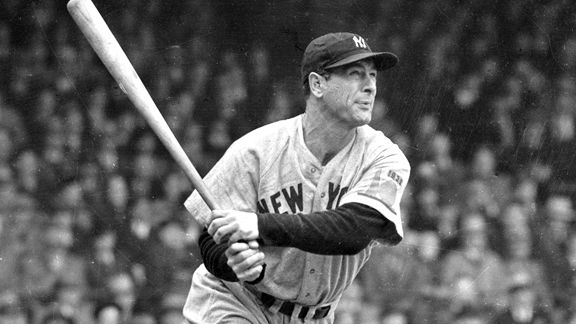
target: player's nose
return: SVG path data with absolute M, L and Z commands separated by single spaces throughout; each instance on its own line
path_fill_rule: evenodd
M 364 92 L 373 95 L 376 93 L 376 78 L 371 77 L 367 77 L 365 80 L 362 90 Z

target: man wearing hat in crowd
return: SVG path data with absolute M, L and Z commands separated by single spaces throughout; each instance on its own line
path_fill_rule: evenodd
M 409 178 L 410 166 L 402 151 L 382 133 L 369 126 L 377 90 L 377 74 L 394 66 L 399 59 L 389 52 L 373 52 L 364 38 L 353 33 L 331 33 L 315 39 L 305 49 L 301 69 L 307 106 L 303 114 L 258 128 L 234 142 L 204 180 L 225 210 L 210 211 L 195 191 L 184 204 L 190 212 L 212 220 L 199 239 L 204 263 L 194 273 L 191 287 L 183 313 L 190 323 L 332 323 L 339 299 L 367 260 L 373 247 L 380 243 L 394 245 L 401 241 L 403 234 L 400 209 L 400 200 Z
M 535 288 L 530 274 L 521 272 L 511 278 L 511 282 L 508 288 L 508 304 L 506 308 L 488 323 L 492 324 L 544 324 L 551 323 L 552 319 L 549 315 L 539 303 L 537 292 Z

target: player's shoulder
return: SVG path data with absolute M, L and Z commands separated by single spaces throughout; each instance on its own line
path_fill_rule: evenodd
M 299 116 L 297 116 L 292 118 L 278 121 L 262 126 L 251 131 L 241 137 L 232 143 L 229 150 L 238 153 L 245 154 L 268 155 L 274 155 L 278 150 L 282 150 L 293 136 L 297 133 L 298 121 Z
M 286 141 L 297 128 L 297 120 L 301 116 L 297 116 L 292 118 L 278 121 L 262 126 L 251 131 L 241 137 L 235 141 L 234 145 L 243 145 L 250 146 L 255 144 L 270 143 Z
M 399 163 L 405 164 L 409 169 L 410 165 L 409 162 L 405 155 L 397 144 L 396 144 L 381 131 L 375 129 L 368 125 L 365 125 L 358 128 L 357 136 L 357 140 L 364 148 L 366 154 L 374 158 L 381 157 L 392 158 L 397 159 Z

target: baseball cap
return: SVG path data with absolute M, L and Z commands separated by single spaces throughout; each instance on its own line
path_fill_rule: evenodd
M 328 69 L 346 65 L 358 61 L 369 58 L 373 59 L 376 65 L 377 70 L 381 71 L 391 68 L 397 64 L 398 58 L 395 54 L 387 52 L 373 52 L 368 45 L 363 37 L 356 34 L 345 32 L 340 32 L 336 33 L 330 33 L 319 37 L 311 41 L 304 53 L 301 66 L 302 82 L 305 82 L 311 72 L 323 72 Z

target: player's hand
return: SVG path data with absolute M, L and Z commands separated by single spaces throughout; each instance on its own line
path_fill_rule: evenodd
M 255 213 L 229 210 L 214 210 L 212 213 L 212 220 L 208 228 L 208 232 L 218 244 L 227 242 L 232 243 L 242 240 L 249 241 L 256 240 L 259 236 L 257 215 Z
M 240 281 L 253 281 L 258 278 L 263 270 L 264 257 L 264 253 L 259 250 L 259 249 L 255 240 L 251 247 L 248 243 L 240 242 L 232 243 L 225 252 L 228 259 L 227 264 L 234 272 Z

